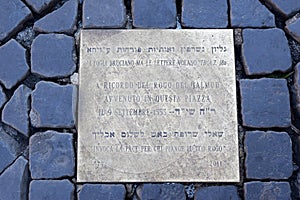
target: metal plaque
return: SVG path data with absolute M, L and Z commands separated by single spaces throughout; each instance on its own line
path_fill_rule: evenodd
M 233 30 L 217 30 L 81 30 L 79 83 L 78 118 L 78 155 L 77 182 L 239 182 L 239 165 L 237 119 L 236 89 L 233 34 Z

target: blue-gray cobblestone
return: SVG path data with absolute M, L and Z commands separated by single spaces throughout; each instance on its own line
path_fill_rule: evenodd
M 8 0 L 10 1 L 4 0 L 0 0 L 0 23 L 1 21 L 0 30 L 0 42 L 9 36 L 10 36 L 22 28 L 24 22 L 32 17 L 31 11 L 30 11 L 22 1 L 18 0 Z
M 10 136 L 3 130 L 2 126 L 0 126 L 0 168 L 0 174 L 2 173 L 4 169 L 10 165 L 21 153 L 23 149 L 22 148 L 20 144 Z
M 109 184 L 83 184 L 78 191 L 78 200 L 99 200 L 103 199 L 108 200 L 121 200 L 125 199 L 125 197 L 126 191 L 124 186 L 123 185 Z
M 124 2 L 123 0 L 113 0 L 115 1 L 107 0 L 84 0 L 83 5 L 83 15 L 82 24 L 84 28 L 120 28 L 124 26 L 125 26 L 126 20 L 126 11 L 125 7 Z
M 287 87 L 287 83 L 285 79 L 279 79 L 263 78 L 261 79 L 244 79 L 240 80 L 241 102 L 241 108 L 243 123 L 244 126 L 258 128 L 281 127 L 286 127 L 290 126 L 291 122 L 291 118 L 289 98 L 289 92 Z
M 200 188 L 196 191 L 195 196 L 195 200 L 215 200 L 219 199 L 226 200 L 239 200 L 238 191 L 237 192 L 237 187 L 233 186 L 212 186 L 210 187 L 206 187 Z
M 300 1 L 298 0 L 265 0 L 265 1 L 271 8 L 280 13 L 286 17 L 287 17 L 292 14 L 300 10 Z
M 26 50 L 17 42 L 13 39 L 12 39 L 2 46 L 0 48 L 0 72 L 1 70 L 0 76 L 0 80 L 4 85 L 7 89 L 11 89 L 14 86 L 21 80 L 25 77 L 29 70 L 29 66 L 27 65 L 26 58 Z
M 27 191 L 28 175 L 28 162 L 24 157 L 20 156 L 6 171 L 1 174 L 0 179 L 0 198 L 4 200 L 22 200 L 27 198 L 27 194 L 28 190 Z
M 287 179 L 291 176 L 293 172 L 292 149 L 292 145 L 291 140 L 288 134 L 284 132 L 275 132 L 267 131 L 269 132 L 255 131 L 250 131 L 246 133 L 245 142 L 245 147 L 246 157 L 245 161 L 246 175 L 247 178 L 256 179 Z
M 30 7 L 37 13 L 41 13 L 45 10 L 50 8 L 52 6 L 56 4 L 59 0 L 25 0 Z
M 295 17 L 290 20 L 286 22 L 286 26 L 285 29 L 299 44 L 300 42 L 300 13 L 295 16 Z
M 32 93 L 32 98 L 30 116 L 31 122 L 34 127 L 43 127 L 66 128 L 71 128 L 74 126 L 75 122 L 76 100 L 77 90 L 75 86 L 69 84 L 67 85 L 59 85 L 55 83 L 51 82 L 42 81 L 38 83 L 37 82 L 35 90 Z
M 283 31 L 277 28 L 271 29 L 245 29 L 243 32 L 243 40 L 242 51 L 243 61 L 245 66 L 245 70 L 248 75 L 263 75 L 272 73 L 276 71 L 286 72 L 292 66 L 292 62 L 291 55 L 287 40 Z
M 54 200 L 73 200 L 74 198 L 74 185 L 68 180 L 32 180 L 30 184 L 29 195 L 29 199 L 32 200 L 47 200 L 45 199 Z
M 31 71 L 44 77 L 63 77 L 71 75 L 76 69 L 76 65 L 74 59 L 74 48 L 75 43 L 74 38 L 63 34 L 43 34 L 36 37 L 32 44 L 31 53 Z
M 244 199 L 247 200 L 253 200 L 257 199 L 262 200 L 287 200 L 291 199 L 291 192 L 290 188 L 289 183 L 285 182 L 260 182 L 256 181 L 258 182 L 249 182 L 244 184 L 244 191 L 245 189 L 244 195 Z
M 295 126 L 299 128 L 300 130 L 300 63 L 299 63 L 295 66 L 294 71 L 295 72 L 293 77 L 294 79 L 294 85 L 292 87 L 292 107 L 295 112 L 294 118 L 295 122 Z
M 231 9 L 231 25 L 234 27 L 275 27 L 275 18 L 273 14 L 263 5 L 257 0 L 232 0 L 230 1 Z
M 174 200 L 172 199 L 180 200 L 184 200 L 186 199 L 184 186 L 180 184 L 144 184 L 137 193 L 141 200 L 142 199 L 155 199 Z
M 3 90 L 2 86 L 0 84 L 0 110 L 4 104 L 7 100 L 7 97 Z
M 9 125 L 14 128 L 18 131 L 22 133 L 23 135 L 28 136 L 29 132 L 29 119 L 28 112 L 30 108 L 29 107 L 29 97 L 31 93 L 31 89 L 24 85 L 22 85 L 17 88 L 12 97 L 6 104 L 4 108 L 3 107 L 2 118 L 3 122 Z
M 158 1 L 140 0 L 132 0 L 132 10 L 133 26 L 139 28 L 175 28 L 176 24 L 176 13 L 177 15 L 176 6 L 176 1 L 174 0 L 162 0 Z
M 78 0 L 69 0 L 60 8 L 47 15 L 36 22 L 35 21 L 34 27 L 33 27 L 35 31 L 50 33 L 65 33 L 72 34 L 76 29 L 77 10 L 78 8 Z
M 181 19 L 183 27 L 204 28 L 223 28 L 227 27 L 228 23 L 228 18 L 227 11 L 228 9 L 227 0 L 213 0 L 215 1 L 207 0 L 200 0 L 202 1 L 194 0 L 183 0 L 182 3 L 182 15 Z
M 50 178 L 54 179 L 68 176 L 70 177 L 74 175 L 75 161 L 74 154 L 73 139 L 72 134 L 66 133 L 61 133 L 54 131 L 47 131 L 45 132 L 40 132 L 35 134 L 30 138 L 29 147 L 29 159 L 31 175 L 33 179 L 41 179 Z

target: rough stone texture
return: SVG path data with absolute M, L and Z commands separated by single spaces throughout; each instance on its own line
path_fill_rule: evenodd
M 67 33 L 72 34 L 76 29 L 77 10 L 78 8 L 78 0 L 69 0 L 60 8 L 47 15 L 41 19 L 36 22 L 35 21 L 34 27 L 33 27 L 35 31 L 50 33 L 50 32 Z
M 29 195 L 29 199 L 32 200 L 39 200 L 43 199 L 56 200 L 70 200 L 74 199 L 74 187 L 72 183 L 68 180 L 35 180 L 30 183 Z
M 123 185 L 103 184 L 84 184 L 78 193 L 78 200 L 96 200 L 101 199 L 110 200 L 125 199 L 125 197 L 126 191 L 124 186 Z
M 28 171 L 28 164 L 27 166 L 28 161 L 24 158 L 21 155 L 0 177 L 0 198 L 4 200 L 22 200 L 27 198 L 27 191 Z
M 230 1 L 231 5 L 231 25 L 235 27 L 275 27 L 275 18 L 273 14 L 263 5 L 258 1 L 260 0 L 243 0 L 245 1 L 237 0 L 232 0 Z
M 272 8 L 286 17 L 300 10 L 300 1 L 298 0 L 265 0 L 266 3 Z
M 256 199 L 263 200 L 288 200 L 292 198 L 290 196 L 291 192 L 289 184 L 290 183 L 284 182 L 260 182 L 256 181 L 258 182 L 249 182 L 244 184 L 244 191 L 245 189 L 244 196 L 245 200 L 252 200 Z
M 176 25 L 176 17 L 177 13 L 176 8 L 176 4 L 175 0 L 162 0 L 158 1 L 154 0 L 132 0 L 132 8 L 133 26 L 139 28 L 174 28 Z
M 22 1 L 18 0 L 8 0 L 10 1 L 4 0 L 0 0 L 0 29 L 0 41 L 4 40 L 7 37 L 15 33 L 20 29 L 21 29 L 24 22 L 32 17 L 30 10 L 28 9 Z
M 18 43 L 16 41 L 12 39 L 4 45 L 0 47 L 0 72 L 1 70 L 0 76 L 0 80 L 4 85 L 7 89 L 10 89 L 15 85 L 22 79 L 25 77 L 29 69 L 29 68 L 26 61 L 26 53 L 25 55 L 26 50 Z
M 32 125 L 36 127 L 43 127 L 66 128 L 70 128 L 74 126 L 75 117 L 76 101 L 77 90 L 75 86 L 71 85 L 66 85 L 62 86 L 51 82 L 42 81 L 36 84 L 36 88 L 32 94 L 32 99 L 30 115 Z
M 30 89 L 24 85 L 22 85 L 17 88 L 12 97 L 7 103 L 4 108 L 2 114 L 2 118 L 3 122 L 11 126 L 23 134 L 23 135 L 28 136 L 29 130 L 29 119 L 28 115 L 29 107 L 29 97 L 31 93 L 31 89 Z
M 33 41 L 31 51 L 31 71 L 42 76 L 47 77 L 62 77 L 71 75 L 75 71 L 76 67 L 73 56 L 74 48 L 75 43 L 72 37 L 61 34 L 43 34 L 45 35 L 40 35 Z
M 300 131 L 300 63 L 299 63 L 295 66 L 294 71 L 295 71 L 294 76 L 294 85 L 292 87 L 292 107 L 295 112 L 294 121 L 295 119 L 295 125 Z
M 283 31 L 279 29 L 276 28 L 272 29 L 266 29 L 262 30 L 254 29 L 245 29 L 243 32 L 243 38 L 244 42 L 242 46 L 242 54 L 245 67 L 246 74 L 250 75 L 265 74 L 271 73 L 275 71 L 285 71 L 289 69 L 292 65 L 292 61 L 290 51 L 287 40 Z
M 124 2 L 123 0 L 113 0 L 115 1 L 107 0 L 85 0 L 83 3 L 83 17 L 82 21 L 83 25 L 83 28 L 119 28 L 124 26 L 126 21 L 126 11 L 125 7 Z
M 138 195 L 140 198 L 141 199 L 158 199 L 171 200 L 175 199 L 178 200 L 186 200 L 184 186 L 180 184 L 144 184 L 141 189 L 137 191 Z
M 287 86 L 286 80 L 282 79 L 278 79 L 262 78 L 263 79 L 251 80 L 246 79 L 240 80 L 241 100 L 243 125 L 249 127 L 263 128 L 274 127 L 286 127 L 290 126 L 291 122 L 290 111 L 289 96 L 289 92 Z
M 66 133 L 61 133 L 53 131 L 48 131 L 44 132 L 37 133 L 30 138 L 29 147 L 30 170 L 33 179 L 52 178 L 58 178 L 66 176 L 73 176 L 74 174 L 75 161 L 74 158 L 74 151 L 72 134 Z
M 35 12 L 40 13 L 45 10 L 52 6 L 60 0 L 25 0 L 28 4 Z
M 237 189 L 235 186 L 213 186 L 209 187 L 200 188 L 196 191 L 195 196 L 195 200 L 204 200 L 202 199 L 209 200 L 223 199 L 226 200 L 239 200 Z
M 21 145 L 4 131 L 1 125 L 0 127 L 0 169 L 0 174 L 1 174 L 3 170 L 13 162 L 20 154 L 22 150 Z
M 300 14 L 298 14 L 290 20 L 287 21 L 286 24 L 285 30 L 299 43 L 300 43 Z
M 284 132 L 272 132 L 252 131 L 246 133 L 245 141 L 245 145 L 246 159 L 245 158 L 246 176 L 247 178 L 260 179 L 267 179 L 265 178 L 274 179 L 286 179 L 290 177 L 293 172 L 292 149 L 292 145 L 291 140 L 288 134 Z
M 223 28 L 227 27 L 228 23 L 228 18 L 227 11 L 228 7 L 227 4 L 227 0 L 213 0 L 215 1 L 207 0 L 183 0 L 182 3 L 182 15 L 181 19 L 183 27 L 204 28 Z
M 1 86 L 0 84 L 0 110 L 4 104 L 7 100 L 6 94 L 4 92 L 2 87 Z

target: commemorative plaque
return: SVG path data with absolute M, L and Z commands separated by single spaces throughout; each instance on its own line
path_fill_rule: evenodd
M 78 155 L 77 176 L 78 182 L 239 182 L 239 172 L 236 89 L 233 35 L 233 30 L 221 30 L 81 30 L 78 113 Z

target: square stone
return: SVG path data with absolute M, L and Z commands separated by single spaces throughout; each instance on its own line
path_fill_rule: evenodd
M 31 124 L 35 127 L 39 127 L 68 128 L 72 128 L 75 123 L 76 100 L 77 94 L 77 88 L 71 84 L 63 85 L 59 85 L 55 83 L 46 81 L 41 81 L 36 84 L 36 88 L 32 93 L 31 109 L 30 114 Z
M 213 0 L 215 1 L 207 0 L 182 0 L 182 12 L 181 19 L 182 25 L 185 27 L 202 28 L 226 28 L 228 24 L 228 16 L 227 11 L 228 9 L 227 0 Z
M 175 181 L 186 182 L 204 181 L 215 182 L 230 182 L 239 181 L 239 164 L 238 153 L 236 89 L 233 38 L 233 30 L 183 30 L 179 31 L 169 30 L 82 30 L 81 35 L 79 81 L 78 125 L 78 163 L 77 178 L 79 182 L 171 182 Z
M 67 133 L 61 133 L 54 131 L 48 131 L 44 132 L 40 132 L 35 134 L 30 138 L 29 145 L 29 162 L 30 167 L 31 175 L 33 179 L 58 178 L 69 176 L 70 177 L 74 175 L 75 161 L 74 155 L 73 138 L 71 134 Z
M 132 10 L 133 26 L 139 28 L 174 28 L 176 25 L 176 18 L 177 14 L 176 7 L 176 1 L 174 0 L 161 0 L 157 1 L 147 0 L 132 0 Z
M 292 145 L 291 140 L 288 134 L 284 132 L 271 132 L 254 131 L 246 133 L 245 144 L 246 160 L 245 158 L 246 176 L 247 178 L 256 179 L 287 179 L 293 174 Z
M 265 182 L 253 181 L 255 182 L 251 182 L 245 183 L 244 188 L 244 199 L 247 200 L 261 199 L 266 200 L 272 199 L 273 200 L 290 200 L 291 198 L 291 191 L 290 186 L 288 182 Z
M 260 79 L 255 79 L 251 80 L 247 79 L 240 80 L 241 101 L 242 105 L 242 113 L 243 125 L 249 127 L 263 128 L 278 127 L 287 127 L 291 125 L 290 109 L 289 90 L 288 92 L 287 84 L 285 79 L 279 79 L 264 78 Z
M 74 186 L 69 180 L 65 179 L 63 180 L 35 180 L 31 181 L 30 185 L 29 194 L 29 199 L 31 200 L 52 199 L 62 199 L 60 200 L 66 199 L 64 200 L 70 199 L 68 200 L 74 199 Z
M 249 28 L 243 30 L 242 58 L 245 67 L 245 71 L 247 75 L 261 75 L 270 74 L 278 71 L 282 72 L 286 72 L 292 65 L 291 54 L 287 39 L 284 32 L 280 29 L 276 28 L 268 29 L 247 29 Z

